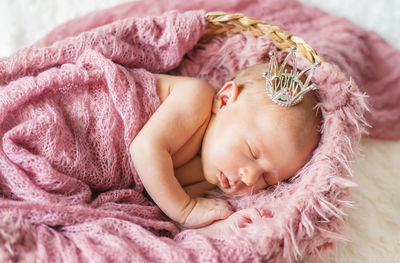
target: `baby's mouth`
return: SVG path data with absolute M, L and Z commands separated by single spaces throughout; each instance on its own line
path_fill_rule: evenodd
M 220 172 L 219 178 L 222 186 L 223 187 L 227 189 L 231 188 L 231 186 L 229 180 L 224 174 L 223 172 Z
M 238 186 L 238 182 L 235 181 L 226 176 L 223 172 L 220 172 L 220 176 L 219 174 L 221 185 L 226 189 L 236 189 Z

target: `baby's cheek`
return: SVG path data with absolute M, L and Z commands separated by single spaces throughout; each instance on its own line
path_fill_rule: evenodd
M 253 187 L 248 187 L 250 188 L 249 191 L 252 192 L 253 192 L 266 189 L 270 184 L 271 186 L 271 183 L 267 183 L 266 180 L 262 174 L 259 179 L 255 184 Z

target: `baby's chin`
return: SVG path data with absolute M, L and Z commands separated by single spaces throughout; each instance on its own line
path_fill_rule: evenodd
M 219 185 L 217 187 L 225 194 L 229 195 L 233 195 L 234 194 L 232 190 L 233 189 L 227 189 Z
M 243 189 L 225 188 L 220 185 L 217 185 L 217 186 L 224 194 L 229 195 L 236 196 L 249 195 L 250 193 L 249 189 Z

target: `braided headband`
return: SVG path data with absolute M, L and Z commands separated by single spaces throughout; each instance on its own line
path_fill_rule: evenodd
M 271 40 L 278 48 L 289 52 L 283 63 L 279 66 L 275 56 L 274 52 L 269 52 L 270 60 L 268 71 L 263 72 L 263 75 L 266 79 L 266 94 L 277 104 L 283 106 L 293 106 L 299 103 L 302 99 L 305 93 L 311 90 L 314 90 L 318 87 L 314 84 L 309 85 L 311 79 L 315 69 L 324 61 L 302 38 L 283 32 L 276 26 L 272 24 L 261 22 L 254 18 L 248 17 L 242 14 L 228 14 L 224 12 L 210 12 L 205 15 L 208 23 L 202 38 L 200 42 L 205 43 L 209 41 L 213 36 L 218 35 L 223 36 L 228 33 L 238 33 L 242 31 Z M 296 53 L 300 53 L 313 64 L 308 67 L 299 73 L 297 72 L 296 57 Z M 292 58 L 293 69 L 288 73 L 285 67 L 290 58 Z M 309 71 L 308 77 L 304 83 L 301 80 L 301 76 Z

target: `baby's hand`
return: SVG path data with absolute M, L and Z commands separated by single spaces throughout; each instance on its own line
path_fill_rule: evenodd
M 247 209 L 240 210 L 231 215 L 226 221 L 231 227 L 242 228 L 244 228 L 250 224 L 263 218 L 264 217 L 271 217 L 271 213 L 269 210 L 253 208 L 245 208 Z
M 210 225 L 197 229 L 197 231 L 207 236 L 226 235 L 231 235 L 233 234 L 242 228 L 245 228 L 251 224 L 263 218 L 273 216 L 269 210 L 253 208 L 247 208 L 242 210 L 241 210 L 234 213 L 226 219 L 218 221 Z
M 194 207 L 186 218 L 181 224 L 185 227 L 190 228 L 196 228 L 203 227 L 210 224 L 215 221 L 227 218 L 233 213 L 231 207 L 227 201 L 222 199 L 216 199 L 204 198 L 198 197 L 200 198 L 194 198 L 195 203 Z

